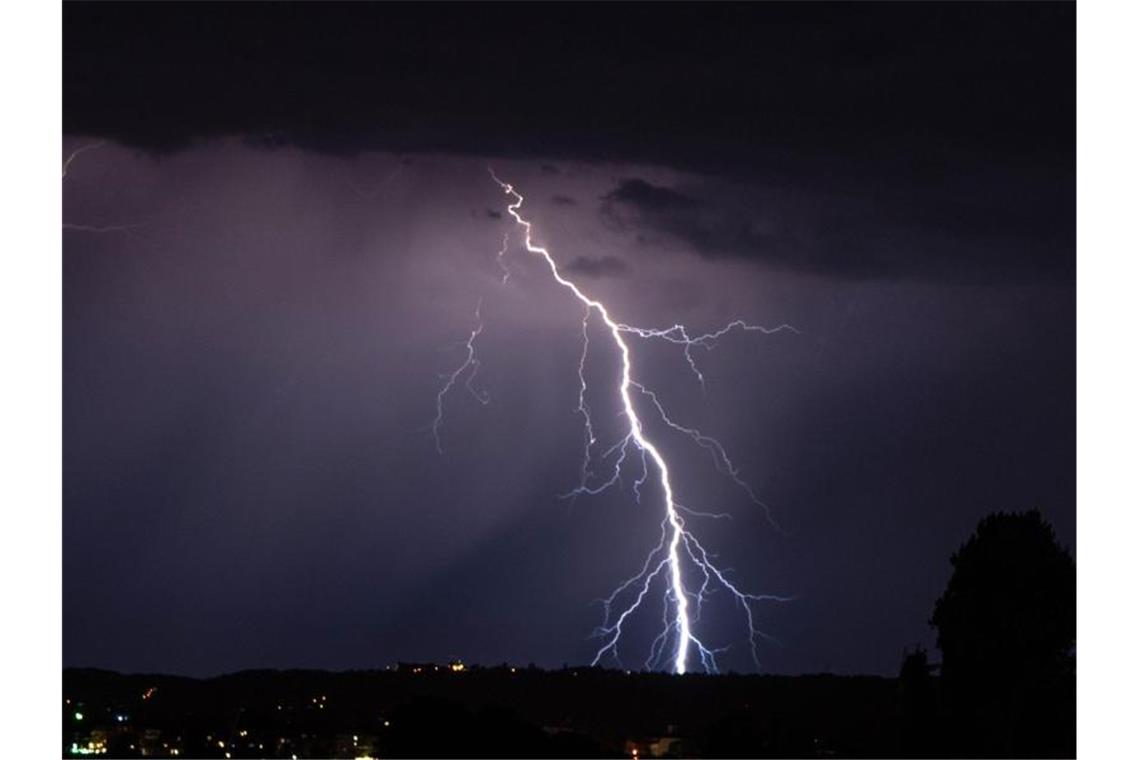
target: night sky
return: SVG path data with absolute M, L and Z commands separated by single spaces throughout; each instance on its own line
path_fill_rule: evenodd
M 692 524 L 742 587 L 796 599 L 758 607 L 764 672 L 896 673 L 904 647 L 934 642 L 927 620 L 950 572 L 949 556 L 987 512 L 1038 508 L 1075 550 L 1075 6 L 1068 4 L 601 6 L 102 4 L 64 5 L 63 157 L 84 146 L 63 179 L 64 665 L 205 675 L 252 667 L 371 668 L 402 660 L 582 664 L 593 658 L 603 595 L 637 570 L 659 533 L 660 505 L 650 494 L 638 505 L 628 486 L 594 498 L 560 499 L 578 480 L 583 434 L 577 407 L 581 309 L 513 239 L 505 286 L 495 256 L 512 223 L 487 165 L 522 191 L 537 234 L 568 274 L 627 323 L 711 330 L 735 318 L 800 331 L 732 336 L 695 355 L 707 380 L 703 392 L 675 348 L 634 340 L 640 376 L 682 421 L 718 437 L 785 531 L 777 531 L 697 447 L 661 434 L 683 503 L 734 517 Z M 481 298 L 478 388 L 491 398 L 484 407 L 464 391 L 447 397 L 439 455 L 430 432 L 441 375 L 457 368 Z M 727 669 L 752 670 L 738 613 L 721 597 L 701 621 Z M 600 340 L 590 374 L 602 427 L 612 435 L 620 425 L 606 398 L 618 361 Z

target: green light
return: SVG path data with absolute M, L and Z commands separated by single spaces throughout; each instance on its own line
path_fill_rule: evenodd
M 74 717 L 76 721 L 82 721 L 84 716 L 83 717 L 83 713 L 77 711 L 77 712 L 74 713 Z

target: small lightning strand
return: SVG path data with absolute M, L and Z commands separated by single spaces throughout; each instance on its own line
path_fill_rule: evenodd
M 433 421 L 432 430 L 437 452 L 442 454 L 442 446 L 439 433 L 443 420 L 443 402 L 445 397 L 455 384 L 457 380 L 468 368 L 472 369 L 465 384 L 474 397 L 484 405 L 490 402 L 487 392 L 476 392 L 471 384 L 480 365 L 475 348 L 475 340 L 481 334 L 483 327 L 481 316 L 482 299 L 480 297 L 475 310 L 475 325 L 465 344 L 467 351 L 466 360 L 453 372 L 445 376 L 446 382 L 437 395 L 436 416 Z M 509 246 L 510 232 L 504 233 L 501 246 L 496 256 L 496 261 L 502 272 L 501 285 L 505 285 L 510 277 L 510 270 L 505 261 Z M 587 476 L 584 468 L 582 477 L 584 483 Z M 589 413 L 585 412 L 587 423 L 589 423 Z M 585 381 L 583 377 L 583 394 L 585 390 Z M 581 362 L 585 363 L 585 351 Z M 584 405 L 584 398 L 580 401 Z
M 510 270 L 504 260 L 508 250 L 510 232 L 504 233 L 502 244 L 496 258 L 497 263 L 503 274 L 501 281 L 502 286 L 506 284 L 510 276 Z
M 105 141 L 98 141 L 93 143 L 89 143 L 79 147 L 70 153 L 65 160 L 62 166 L 62 178 L 66 178 L 70 167 L 72 163 L 78 156 L 87 151 L 97 149 L 102 147 L 106 144 Z
M 666 329 L 644 328 L 623 324 L 619 325 L 619 329 L 645 339 L 658 339 L 684 347 L 683 354 L 692 372 L 698 380 L 702 388 L 705 389 L 705 378 L 691 352 L 693 347 L 700 347 L 710 352 L 716 345 L 718 340 L 734 330 L 749 332 L 760 332 L 765 335 L 788 331 L 798 334 L 799 330 L 789 324 L 783 324 L 773 327 L 750 324 L 742 320 L 734 320 L 719 330 L 694 337 L 690 337 L 685 326 L 679 324 Z
M 107 225 L 94 225 L 62 222 L 61 229 L 83 232 L 103 233 L 114 232 L 124 232 L 131 233 L 142 225 L 138 223 Z M 71 152 L 63 162 L 61 180 L 65 180 L 72 163 L 84 152 L 101 148 L 106 145 L 106 141 L 98 141 L 80 146 Z
M 723 519 L 732 520 L 733 518 L 730 513 L 717 513 L 695 510 L 676 502 L 675 505 L 679 510 L 696 517 L 703 517 L 711 519 Z
M 622 626 L 626 619 L 634 613 L 639 608 L 642 601 L 648 593 L 653 580 L 657 577 L 666 566 L 671 564 L 671 559 L 667 557 L 659 562 L 654 570 L 646 576 L 634 602 L 622 612 L 615 623 L 611 626 L 603 626 L 598 630 L 599 635 L 606 635 L 611 638 L 598 651 L 591 665 L 595 666 L 608 653 L 620 661 L 617 656 L 617 645 L 621 636 Z M 678 673 L 684 673 L 684 658 L 678 658 L 679 662 L 675 660 L 674 667 Z M 679 622 L 670 624 L 672 626 L 680 626 Z
M 139 228 L 141 224 L 126 224 L 101 226 L 71 223 L 63 222 L 61 228 L 67 230 L 93 232 L 101 233 L 106 232 L 130 232 Z
M 582 415 L 584 422 L 584 452 L 579 487 L 574 491 L 579 491 L 585 488 L 590 475 L 591 451 L 596 439 L 591 416 L 586 402 L 587 384 L 585 376 L 585 366 L 588 354 L 589 344 L 589 334 L 588 329 L 590 309 L 585 308 L 582 324 L 583 343 L 578 369 L 578 375 L 580 383 L 577 412 Z
M 436 414 L 432 426 L 432 432 L 438 454 L 443 452 L 439 431 L 443 422 L 444 399 L 465 372 L 469 371 L 464 384 L 472 395 L 485 406 L 491 400 L 486 392 L 480 392 L 475 390 L 472 383 L 478 371 L 480 364 L 476 354 L 475 343 L 484 327 L 481 315 L 482 299 L 478 300 L 475 311 L 475 325 L 470 333 L 465 345 L 467 351 L 465 360 L 458 368 L 449 374 L 443 376 L 447 380 L 437 395 L 436 404 Z
M 751 486 L 741 477 L 737 468 L 729 457 L 723 445 L 716 439 L 703 434 L 697 429 L 683 426 L 673 421 L 666 412 L 655 392 L 649 390 L 639 383 L 634 383 L 635 387 L 652 401 L 664 423 L 672 429 L 687 436 L 699 446 L 709 452 L 717 470 L 729 478 L 746 493 L 752 502 L 763 510 L 769 524 L 779 532 L 787 535 L 785 531 L 774 518 L 768 505 L 757 497 Z
M 676 638 L 672 666 L 675 673 L 685 674 L 690 647 L 695 647 L 705 670 L 715 672 L 717 667 L 715 655 L 724 649 L 710 649 L 693 633 L 689 611 L 689 595 L 684 585 L 681 549 L 698 568 L 705 579 L 695 597 L 698 614 L 713 577 L 743 605 L 748 623 L 750 642 L 755 654 L 755 639 L 759 635 L 749 603 L 755 601 L 784 601 L 782 597 L 748 594 L 740 591 L 712 563 L 707 553 L 686 527 L 675 499 L 667 462 L 658 448 L 646 437 L 632 397 L 632 388 L 646 395 L 647 390 L 633 379 L 631 350 L 622 335 L 627 333 L 646 338 L 658 338 L 683 345 L 691 367 L 703 384 L 703 377 L 688 351 L 695 345 L 711 348 L 717 339 L 735 328 L 773 332 L 794 328 L 784 325 L 770 330 L 738 321 L 716 332 L 691 338 L 681 326 L 664 330 L 637 328 L 614 321 L 603 303 L 586 295 L 571 281 L 563 277 L 549 250 L 532 242 L 532 224 L 518 213 L 525 199 L 510 184 L 500 180 L 493 170 L 489 170 L 492 178 L 506 194 L 515 198 L 506 209 L 524 232 L 524 248 L 544 260 L 556 282 L 571 292 L 586 308 L 583 331 L 586 335 L 590 312 L 596 311 L 608 329 L 621 357 L 621 375 L 618 389 L 629 431 L 620 443 L 621 451 L 613 477 L 598 489 L 586 489 L 592 494 L 615 483 L 630 441 L 654 462 L 664 497 L 665 515 L 661 540 L 648 556 L 640 573 L 626 580 L 604 601 L 605 617 L 596 634 L 607 638 L 593 660 L 596 665 L 607 653 L 617 658 L 617 648 L 624 622 L 638 610 L 657 576 L 668 568 L 669 582 L 665 593 L 666 625 L 651 648 L 650 663 L 655 659 L 654 652 L 663 649 L 670 633 Z M 668 418 L 656 395 L 652 399 L 667 425 L 687 435 L 703 447 L 713 452 L 718 465 L 734 479 L 743 484 L 720 444 L 695 430 L 679 426 Z M 584 349 L 579 368 L 581 384 L 579 410 L 587 420 L 586 473 L 594 437 L 585 400 Z M 613 606 L 619 594 L 641 584 L 632 603 L 610 623 Z M 664 556 L 654 567 L 653 560 L 663 552 Z M 668 620 L 668 609 L 673 611 L 672 621 Z

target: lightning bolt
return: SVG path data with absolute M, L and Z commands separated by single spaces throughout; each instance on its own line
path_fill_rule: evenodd
M 639 502 L 643 484 L 655 473 L 662 493 L 664 511 L 659 542 L 647 555 L 639 572 L 622 582 L 602 603 L 605 617 L 594 633 L 603 640 L 591 664 L 612 656 L 619 664 L 618 647 L 626 623 L 641 607 L 660 577 L 663 586 L 662 629 L 652 643 L 644 666 L 649 669 L 659 668 L 672 640 L 671 669 L 680 675 L 688 671 L 690 655 L 695 651 L 705 672 L 717 672 L 716 656 L 726 649 L 708 647 L 693 629 L 714 586 L 729 591 L 743 612 L 752 658 L 759 668 L 756 645 L 759 638 L 772 639 L 757 626 L 753 604 L 787 600 L 791 598 L 742 592 L 712 560 L 712 556 L 686 525 L 683 515 L 726 519 L 728 515 L 690 510 L 677 501 L 668 463 L 660 449 L 646 434 L 635 398 L 646 400 L 667 427 L 687 437 L 710 454 L 717 469 L 743 489 L 752 502 L 763 508 L 770 523 L 779 528 L 769 510 L 742 478 L 721 443 L 696 429 L 675 422 L 667 413 L 658 396 L 635 377 L 633 354 L 626 337 L 662 341 L 681 346 L 687 363 L 703 389 L 706 381 L 693 354 L 693 349 L 713 350 L 718 340 L 733 331 L 771 333 L 797 330 L 788 324 L 768 328 L 736 320 L 713 332 L 693 336 L 682 324 L 662 329 L 637 327 L 616 320 L 604 303 L 586 294 L 577 284 L 563 276 L 549 250 L 533 242 L 532 223 L 520 214 L 525 197 L 489 169 L 492 179 L 511 200 L 506 209 L 522 233 L 524 250 L 543 259 L 553 279 L 583 305 L 583 347 L 578 366 L 579 390 L 577 411 L 583 419 L 585 449 L 579 485 L 565 496 L 596 495 L 618 483 L 627 461 L 635 456 L 640 462 L 640 473 L 632 486 Z M 587 399 L 589 389 L 585 369 L 590 348 L 589 327 L 593 317 L 600 319 L 622 360 L 616 389 L 627 426 L 625 435 L 601 454 L 601 461 L 614 459 L 609 477 L 599 485 L 590 485 L 594 449 L 598 442 Z M 433 429 L 438 450 L 444 398 L 466 372 L 468 387 L 478 368 L 474 344 L 483 327 L 476 309 L 476 326 L 468 337 L 466 361 L 449 376 L 437 397 L 437 414 Z M 497 257 L 505 285 L 510 273 L 503 261 L 507 248 L 509 232 Z M 472 390 L 477 399 L 486 404 L 486 397 Z

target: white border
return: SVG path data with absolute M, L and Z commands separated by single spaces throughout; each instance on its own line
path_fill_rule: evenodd
M 1137 490 L 1132 483 L 1140 452 L 1136 443 L 1140 381 L 1136 309 L 1140 251 L 1135 230 L 1140 198 L 1136 185 L 1138 176 L 1137 145 L 1140 135 L 1136 89 L 1138 21 L 1136 4 L 1082 1 L 1078 5 L 1078 625 L 1078 756 L 1093 758 L 1121 757 L 1135 742 L 1137 667 L 1137 602 L 1133 587 L 1139 576 L 1134 558 L 1140 553 Z
M 0 649 L 4 653 L 0 708 L 4 730 L 2 754 L 9 757 L 61 757 L 62 590 L 61 545 L 61 187 L 59 180 L 61 105 L 61 6 L 57 3 L 0 3 L 0 79 L 3 170 L 0 174 L 0 213 L 3 242 L 0 251 L 0 326 L 0 377 L 2 381 L 2 481 L 0 545 L 0 581 L 3 585 Z
M 1138 14 L 1135 4 L 1086 0 L 1079 3 L 1078 398 L 1079 754 L 1083 757 L 1117 757 L 1131 745 L 1137 681 L 1137 603 L 1133 589 L 1140 536 L 1136 514 L 1140 504 L 1131 482 L 1138 460 L 1140 365 L 1135 307 L 1139 297 L 1137 222 L 1140 126 L 1136 92 Z M 3 750 L 6 756 L 57 757 L 60 749 L 61 583 L 61 388 L 60 198 L 61 8 L 56 2 L 0 4 L 0 84 L 4 95 L 2 120 L 4 163 L 0 202 L 3 218 L 1 323 L 2 327 L 3 483 L 0 580 L 3 584 L 4 687 L 0 689 L 0 714 L 6 727 Z

